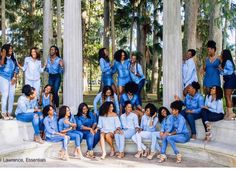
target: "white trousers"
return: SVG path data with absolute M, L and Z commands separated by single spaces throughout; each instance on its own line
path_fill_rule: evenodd
M 132 136 L 132 140 L 137 144 L 137 147 L 138 151 L 145 150 L 146 150 L 146 146 L 142 143 L 142 139 L 150 139 L 151 141 L 152 136 L 152 132 L 146 131 L 141 131 L 140 133 L 136 133 L 136 134 Z

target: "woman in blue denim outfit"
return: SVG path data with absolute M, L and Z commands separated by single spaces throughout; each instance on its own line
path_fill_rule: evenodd
M 8 44 L 4 44 L 1 49 L 0 64 L 0 93 L 2 94 L 1 101 L 1 116 L 2 116 L 4 120 L 11 120 L 14 118 L 10 115 L 12 115 L 13 106 L 14 102 L 15 91 L 17 76 L 19 69 L 17 65 L 17 62 L 14 55 L 12 45 Z M 7 102 L 8 104 L 8 111 L 7 108 Z
M 68 150 L 68 146 L 70 139 L 71 138 L 67 135 L 59 132 L 58 125 L 58 119 L 57 114 L 54 109 L 53 106 L 49 105 L 43 109 L 44 120 L 45 132 L 46 141 L 53 142 L 62 142 L 62 148 L 59 152 L 59 158 L 61 158 L 63 160 L 69 160 Z
M 78 108 L 78 112 L 76 117 L 75 117 L 77 125 L 77 130 L 81 131 L 83 134 L 83 139 L 86 139 L 87 145 L 87 149 L 86 156 L 92 158 L 94 158 L 94 154 L 93 150 L 99 141 L 100 139 L 100 131 L 98 131 L 97 126 L 97 116 L 95 115 L 91 112 L 90 111 L 87 104 L 85 103 L 81 103 Z
M 74 117 L 71 113 L 71 112 L 68 106 L 61 106 L 59 110 L 59 115 L 58 122 L 59 132 L 63 134 L 67 135 L 71 138 L 70 139 L 75 141 L 75 144 L 74 157 L 82 159 L 84 158 L 82 153 L 81 150 L 80 145 L 82 141 L 83 135 L 83 133 L 81 132 L 76 130 L 77 125 Z
M 168 143 L 169 143 L 174 152 L 176 156 L 176 162 L 179 163 L 182 161 L 182 157 L 179 151 L 176 146 L 176 143 L 185 143 L 189 141 L 190 140 L 189 131 L 187 128 L 185 119 L 184 118 L 180 113 L 181 112 L 183 103 L 180 101 L 178 100 L 171 103 L 170 107 L 172 111 L 172 114 L 168 117 L 167 122 L 167 128 L 166 132 L 161 135 L 162 141 L 161 153 L 159 162 L 163 162 L 167 159 L 166 156 L 166 151 Z

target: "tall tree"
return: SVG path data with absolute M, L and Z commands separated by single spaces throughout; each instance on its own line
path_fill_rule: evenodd
M 109 0 L 104 0 L 104 35 L 103 46 L 108 49 L 109 52 L 109 46 L 110 30 L 110 13 L 109 4 Z
M 61 0 L 57 0 L 57 45 L 60 51 L 62 50 L 62 39 L 61 24 Z
M 1 20 L 2 34 L 2 43 L 3 45 L 6 41 L 6 25 L 5 10 L 5 0 L 2 0 L 1 3 L 1 16 L 2 14 Z
M 111 31 L 112 45 L 112 57 L 114 55 L 116 47 L 115 46 L 115 32 L 114 17 L 114 0 L 111 0 L 110 2 L 111 16 L 110 14 L 111 18 Z

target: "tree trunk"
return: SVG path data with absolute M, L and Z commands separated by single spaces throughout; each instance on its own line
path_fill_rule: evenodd
M 112 56 L 114 56 L 115 50 L 115 33 L 114 18 L 114 0 L 111 0 L 110 2 L 111 16 L 111 30 L 112 44 Z
M 180 0 L 176 0 L 172 1 L 168 0 L 164 0 L 163 27 L 163 86 L 163 105 L 169 108 L 169 107 L 174 98 L 175 93 L 177 95 L 181 98 L 182 96 L 182 51 L 181 28 L 181 16 L 180 12 L 181 8 L 180 4 Z
M 51 40 L 52 34 L 51 36 L 52 30 L 52 12 L 51 14 L 52 1 L 50 0 L 46 0 L 44 1 L 43 16 L 43 58 L 44 62 L 46 61 L 49 53 L 49 49 L 51 45 Z M 44 72 L 43 81 L 43 85 L 46 85 L 48 80 L 46 75 Z
M 1 3 L 1 11 L 2 19 L 1 17 L 2 22 L 1 20 L 2 34 L 2 45 L 6 43 L 6 28 L 5 21 L 6 23 L 5 12 L 5 0 L 2 0 Z
M 109 34 L 110 30 L 110 16 L 109 18 L 110 13 L 109 4 L 109 0 L 104 0 L 104 36 L 103 45 L 108 51 L 109 53 L 109 42 L 110 32 Z
M 217 21 L 220 16 L 221 10 L 221 4 L 216 0 L 212 0 L 211 2 L 212 6 L 213 4 L 210 16 L 209 31 L 209 40 L 214 40 L 216 43 L 217 50 L 216 55 L 220 54 L 222 50 L 222 29 L 220 23 L 218 26 Z
M 198 12 L 200 4 L 200 0 L 188 1 L 190 0 L 185 0 L 185 13 L 184 30 L 183 48 L 183 54 L 185 54 L 187 50 L 191 48 L 192 49 L 196 49 L 196 44 L 197 26 L 197 20 Z
M 57 45 L 61 53 L 62 53 L 62 39 L 61 24 L 61 0 L 57 0 Z
M 131 57 L 132 50 L 133 38 L 133 34 L 134 20 L 135 20 L 134 17 L 135 17 L 134 14 L 135 10 L 133 2 L 132 5 L 132 18 L 130 32 L 130 55 Z
M 158 0 L 153 0 L 154 10 L 153 19 L 154 17 L 153 28 L 154 26 L 153 35 L 153 49 L 152 66 L 152 72 L 151 91 L 152 93 L 156 93 L 156 91 L 158 95 L 157 89 L 158 91 L 159 87 L 157 87 L 158 75 L 158 35 L 157 37 L 158 31 L 157 25 L 158 23 L 158 17 L 157 13 L 158 7 Z

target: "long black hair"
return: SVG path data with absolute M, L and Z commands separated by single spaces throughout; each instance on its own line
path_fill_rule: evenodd
M 87 107 L 88 110 L 87 115 L 88 118 L 91 118 L 89 114 L 90 112 L 90 110 L 87 104 L 85 103 L 81 103 L 78 108 L 77 116 L 79 117 L 82 116 L 83 112 L 83 108 L 86 107 Z
M 150 109 L 150 116 L 152 117 L 157 111 L 157 109 L 155 105 L 151 103 L 148 103 L 145 107 L 145 111 L 148 109 Z
M 48 117 L 48 112 L 50 111 L 50 107 L 52 107 L 54 111 L 55 111 L 54 107 L 52 105 L 48 105 L 44 107 L 42 112 L 43 114 L 44 119 L 47 115 Z
M 227 60 L 231 61 L 233 65 L 234 70 L 235 69 L 235 65 L 230 51 L 231 50 L 225 49 L 222 51 L 222 60 L 221 67 L 224 68 Z
M 51 51 L 51 48 L 55 48 L 56 52 L 56 54 L 59 58 L 60 56 L 59 48 L 57 46 L 53 45 L 50 47 L 50 49 Z
M 98 62 L 100 62 L 100 60 L 102 57 L 105 61 L 110 62 L 110 60 L 108 56 L 106 56 L 105 52 L 106 48 L 103 48 L 99 49 L 98 55 L 99 53 Z
M 210 89 L 209 94 L 208 92 L 208 97 L 211 95 L 210 92 L 213 87 L 216 87 L 216 101 L 219 100 L 221 100 L 223 97 L 223 91 L 221 87 L 219 86 L 212 86 Z
M 10 44 L 4 44 L 1 49 L 1 53 L 2 52 L 4 48 L 6 51 L 6 56 L 10 55 L 9 54 L 9 49 L 14 47 Z M 13 52 L 11 55 L 11 58 L 15 65 L 15 67 L 17 67 L 17 63 Z M 5 65 L 7 61 L 7 58 L 5 58 L 4 63 Z
M 103 90 L 102 91 L 102 101 L 105 102 L 107 97 L 106 94 L 106 93 L 109 89 L 111 92 L 111 96 L 110 94 L 111 100 L 112 101 L 114 101 L 114 92 L 111 86 L 104 86 Z
M 64 118 L 66 114 L 66 109 L 68 108 L 69 110 L 69 107 L 64 105 L 60 107 L 59 110 L 59 114 L 58 121 L 62 118 Z M 72 115 L 71 113 L 69 119 L 70 119 Z
M 113 110 L 114 113 L 115 111 L 114 103 L 110 101 L 107 102 L 103 103 L 99 110 L 99 116 L 107 116 L 108 114 L 108 110 L 109 112 L 110 105 L 113 105 L 114 109 Z
M 165 107 L 163 106 L 159 108 L 158 113 L 158 119 L 161 124 L 162 122 L 165 117 L 164 116 L 163 117 L 161 113 L 163 109 L 164 110 L 165 110 L 167 114 L 166 118 L 169 114 L 170 116 L 170 111 Z
M 125 60 L 129 58 L 127 53 L 122 49 L 121 49 L 117 51 L 116 51 L 114 55 L 114 59 L 119 62 L 121 61 L 121 56 L 123 52 L 125 55 Z

